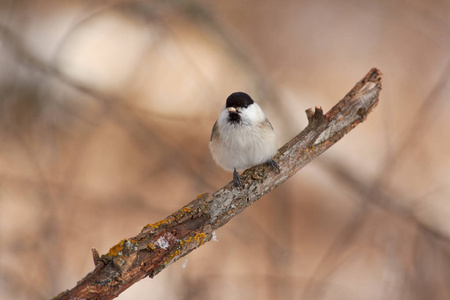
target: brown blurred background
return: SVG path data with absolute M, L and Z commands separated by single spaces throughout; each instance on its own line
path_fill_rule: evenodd
M 213 192 L 231 180 L 232 175 L 215 166 L 208 149 L 210 130 L 227 96 L 234 91 L 247 91 L 264 109 L 284 144 L 306 126 L 305 109 L 321 105 L 326 112 L 354 86 L 373 66 L 384 72 L 384 84 L 379 105 L 364 123 L 288 181 L 216 232 L 217 238 L 166 269 L 153 279 L 144 279 L 120 295 L 118 299 L 450 299 L 450 121 L 450 103 L 450 1 L 234 1 L 174 1 L 0 0 L 0 299 L 47 299 L 70 287 L 94 268 L 91 252 L 93 246 L 103 253 L 120 240 L 137 234 L 143 226 L 163 218 L 204 192 Z

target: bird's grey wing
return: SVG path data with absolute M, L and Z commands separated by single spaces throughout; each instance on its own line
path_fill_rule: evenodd
M 214 135 L 215 136 L 218 132 L 218 128 L 217 121 L 216 121 L 213 126 L 211 134 L 210 141 L 212 141 Z
M 267 118 L 262 122 L 263 124 L 263 126 L 267 126 L 268 125 L 273 131 L 273 127 L 269 120 Z

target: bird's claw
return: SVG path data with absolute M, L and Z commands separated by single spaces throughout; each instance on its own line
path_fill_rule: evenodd
M 278 175 L 281 171 L 281 169 L 279 165 L 272 159 L 268 162 L 268 163 L 274 170 L 275 168 Z

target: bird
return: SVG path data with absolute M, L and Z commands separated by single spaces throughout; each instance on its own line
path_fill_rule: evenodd
M 243 187 L 237 170 L 243 170 L 253 166 L 265 163 L 270 165 L 280 173 L 280 166 L 272 159 L 277 152 L 277 136 L 271 124 L 258 104 L 247 94 L 243 92 L 233 92 L 226 100 L 225 104 L 212 128 L 209 146 L 213 159 L 219 166 L 228 171 L 233 171 L 233 181 L 236 186 Z

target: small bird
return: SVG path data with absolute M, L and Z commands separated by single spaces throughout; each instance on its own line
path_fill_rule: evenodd
M 281 167 L 272 159 L 277 152 L 277 136 L 271 124 L 260 107 L 248 94 L 241 92 L 234 92 L 227 98 L 226 103 L 212 129 L 209 147 L 215 162 L 224 169 L 229 171 L 233 171 L 233 179 L 236 186 L 242 186 L 238 171 L 260 164 L 265 163 L 269 164 L 279 172 Z

